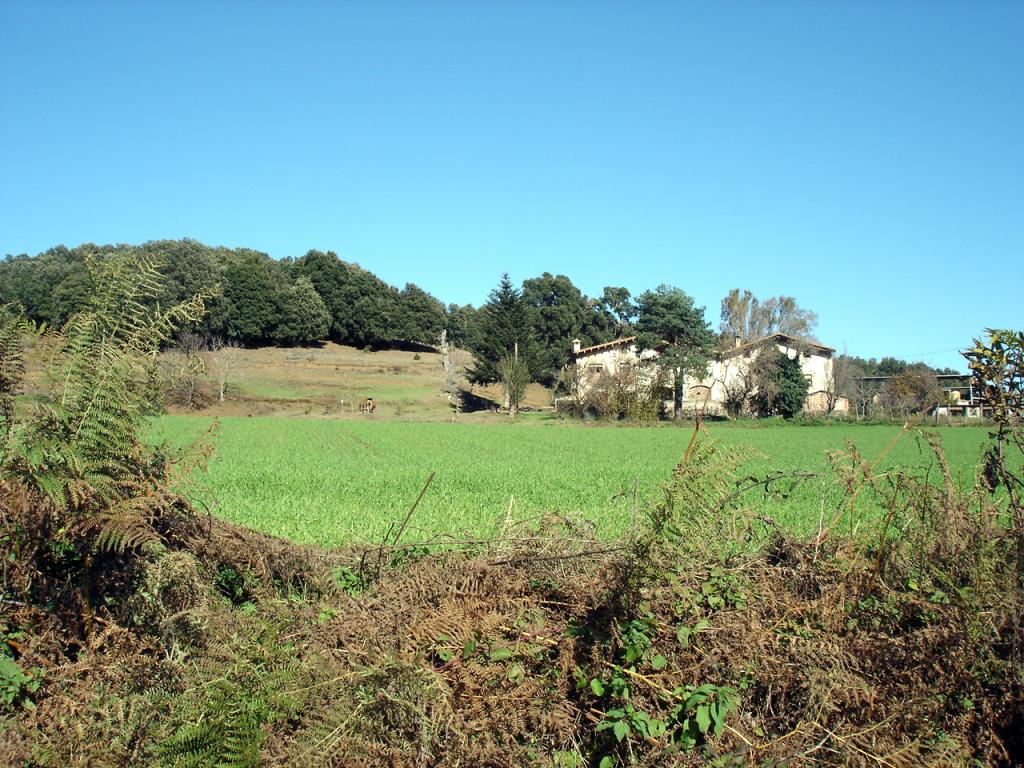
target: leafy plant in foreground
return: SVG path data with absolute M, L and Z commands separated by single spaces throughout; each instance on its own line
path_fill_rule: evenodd
M 1024 475 L 1019 470 L 1021 461 L 1024 457 L 1024 358 L 1024 332 L 1007 330 L 990 330 L 988 343 L 975 340 L 975 346 L 964 353 L 975 380 L 992 410 L 992 417 L 997 427 L 992 436 L 992 444 L 986 454 L 984 478 L 990 489 L 1001 487 L 1005 490 L 1012 515 L 1012 523 L 1017 539 L 1018 577 L 1024 584 Z
M 35 706 L 28 696 L 38 690 L 42 680 L 41 674 L 34 672 L 25 672 L 13 659 L 0 654 L 0 705 L 9 709 L 21 705 L 31 708 Z
M 160 546 L 160 537 L 154 525 L 161 516 L 186 506 L 169 488 L 173 463 L 165 453 L 149 446 L 142 435 L 157 398 L 155 364 L 158 351 L 181 323 L 198 321 L 204 308 L 200 297 L 165 309 L 150 307 L 159 290 L 159 274 L 151 258 L 86 261 L 91 292 L 89 303 L 60 329 L 43 335 L 39 345 L 45 361 L 45 378 L 41 393 L 25 408 L 6 408 L 4 437 L 0 442 L 0 491 L 21 503 L 4 510 L 2 535 L 8 536 L 18 557 L 18 576 L 23 594 L 30 594 L 29 583 L 38 576 L 51 579 L 51 587 L 63 590 L 67 584 L 81 583 L 84 614 L 91 615 L 89 571 L 94 554 L 120 555 L 131 549 Z M 0 322 L 0 333 L 6 346 L 18 350 L 14 338 L 18 325 L 7 312 Z M 9 367 L 4 396 L 11 397 L 18 368 Z

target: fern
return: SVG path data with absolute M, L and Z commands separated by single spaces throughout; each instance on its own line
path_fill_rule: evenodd
M 120 555 L 159 547 L 168 512 L 185 509 L 170 491 L 169 461 L 144 442 L 145 421 L 153 411 L 156 356 L 179 324 L 199 319 L 204 307 L 199 297 L 164 310 L 157 302 L 160 276 L 152 259 L 114 256 L 85 261 L 92 289 L 90 303 L 59 330 L 45 332 L 26 323 L 13 308 L 0 306 L 0 487 L 32 499 L 23 512 L 2 522 L 19 555 L 15 568 L 27 600 L 34 582 L 50 582 L 39 594 L 50 590 L 61 597 L 65 607 L 80 610 L 90 625 L 96 589 L 119 588 L 112 580 L 93 580 L 96 563 L 92 553 Z M 19 402 L 23 372 L 22 341 L 28 333 L 37 333 L 44 374 L 41 390 L 31 402 Z M 70 591 L 80 584 L 78 599 Z M 46 553 L 66 553 L 55 559 Z
M 157 751 L 163 764 L 180 768 L 211 765 L 216 756 L 222 737 L 220 724 L 209 721 L 203 721 L 198 723 L 185 726 L 161 744 Z
M 38 334 L 41 330 L 25 319 L 17 307 L 9 305 L 0 305 L 0 460 L 6 454 L 15 425 L 15 401 L 20 389 L 25 372 L 23 346 L 26 336 Z
M 87 529 L 98 532 L 97 544 L 117 551 L 144 542 L 140 519 L 122 513 L 143 508 L 139 503 L 117 506 L 121 502 L 138 497 L 147 478 L 150 451 L 141 437 L 154 398 L 152 372 L 158 351 L 180 324 L 198 319 L 204 308 L 199 297 L 165 310 L 155 304 L 161 280 L 155 263 L 146 256 L 136 260 L 122 258 L 86 259 L 93 297 L 85 310 L 72 317 L 59 332 L 47 335 L 49 358 L 46 373 L 49 386 L 24 425 L 18 445 L 9 440 L 4 472 L 17 478 L 47 498 L 62 512 L 70 515 Z M 0 345 L 6 344 L 11 334 L 6 321 L 0 328 Z
M 222 679 L 210 686 L 209 693 L 201 703 L 195 721 L 182 727 L 178 731 L 158 745 L 157 752 L 162 764 L 171 768 L 188 768 L 201 766 L 213 768 L 254 768 L 260 764 L 260 750 L 264 737 L 262 725 L 271 720 L 278 714 L 268 701 L 267 681 L 256 671 L 237 682 L 230 679 Z

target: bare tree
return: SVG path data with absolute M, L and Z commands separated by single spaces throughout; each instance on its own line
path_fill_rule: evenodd
M 450 346 L 447 339 L 447 329 L 442 329 L 439 338 L 439 346 L 442 356 L 443 365 L 445 373 L 445 382 L 443 386 L 443 391 L 450 401 L 457 397 L 457 386 L 455 380 L 454 366 L 450 352 Z
M 558 403 L 569 402 L 568 410 L 574 415 L 578 417 L 583 415 L 585 398 L 588 387 L 589 378 L 587 373 L 586 366 L 573 362 L 561 370 L 556 391 L 564 394 L 566 398 L 558 400 Z M 564 411 L 564 406 L 559 408 Z
M 862 374 L 848 356 L 844 353 L 833 358 L 825 377 L 825 393 L 826 415 L 832 415 L 841 399 L 846 398 L 849 402 L 853 402 L 856 388 L 855 380 L 858 372 Z
M 204 372 L 204 364 L 199 354 L 203 347 L 204 341 L 200 334 L 184 332 L 177 337 L 177 344 L 162 355 L 160 365 L 165 388 L 173 401 L 189 408 L 195 408 L 199 406 L 197 394 L 200 378 Z
M 721 381 L 724 393 L 724 405 L 727 415 L 731 418 L 737 418 L 748 410 L 750 398 L 756 387 L 755 366 L 738 361 L 734 363 L 730 361 L 725 366 Z M 731 365 L 735 365 L 736 375 L 729 377 Z
M 498 363 L 497 370 L 503 387 L 504 397 L 509 416 L 514 417 L 518 411 L 530 379 L 529 369 L 525 361 L 520 358 L 518 352 L 518 344 L 516 344 L 512 354 L 506 354 Z
M 866 418 L 869 414 L 871 410 L 871 406 L 875 403 L 881 389 L 881 385 L 877 381 L 869 380 L 863 375 L 863 371 L 855 371 L 852 377 L 853 382 L 852 387 L 853 396 L 856 406 L 857 416 L 860 418 Z
M 210 341 L 208 346 L 210 365 L 217 388 L 218 402 L 224 402 L 232 371 L 237 368 L 240 349 L 239 343 L 234 340 L 225 341 L 219 337 Z
M 772 297 L 762 302 L 748 290 L 737 289 L 731 290 L 721 303 L 721 316 L 720 331 L 724 339 L 739 338 L 742 343 L 779 332 L 800 338 L 811 337 L 819 319 L 814 312 L 801 308 L 793 297 L 783 296 Z
M 663 412 L 663 401 L 673 399 L 672 389 L 669 385 L 668 372 L 660 366 L 652 363 L 638 363 L 621 367 L 616 372 L 602 371 L 594 376 L 576 371 L 580 386 L 576 408 L 578 415 L 592 413 L 603 419 L 612 420 L 623 419 L 646 422 L 656 420 Z
M 751 409 L 761 416 L 771 415 L 775 411 L 774 404 L 778 401 L 782 386 L 782 374 L 785 355 L 777 350 L 773 345 L 761 349 L 751 362 L 749 368 L 749 373 L 753 386 L 753 390 L 749 398 Z

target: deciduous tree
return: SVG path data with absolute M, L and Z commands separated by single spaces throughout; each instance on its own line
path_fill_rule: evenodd
M 626 287 L 605 286 L 600 303 L 604 311 L 614 322 L 614 335 L 623 336 L 631 333 L 637 314 L 637 305 L 633 300 L 630 292 Z
M 434 297 L 414 284 L 408 283 L 398 296 L 398 315 L 393 331 L 396 340 L 431 346 L 437 345 L 441 330 L 445 327 L 446 315 L 444 305 Z
M 727 341 L 737 337 L 744 343 L 775 333 L 783 333 L 799 338 L 811 336 L 817 324 L 817 316 L 814 312 L 801 308 L 793 297 L 783 296 L 772 297 L 762 302 L 748 290 L 733 289 L 721 302 L 721 314 L 720 333 Z
M 532 372 L 536 379 L 546 384 L 552 384 L 569 358 L 572 338 L 583 335 L 587 314 L 591 311 L 586 298 L 567 276 L 545 273 L 539 277 L 523 281 L 522 295 L 524 304 L 528 307 L 537 347 L 535 359 L 535 368 Z
M 279 319 L 278 288 L 266 256 L 252 251 L 238 253 L 225 270 L 224 277 L 225 286 L 224 295 L 228 310 L 226 324 L 229 337 L 246 344 L 258 344 L 270 339 Z
M 287 345 L 301 345 L 314 343 L 327 337 L 331 323 L 331 316 L 324 302 L 315 289 L 308 277 L 300 276 L 290 285 L 285 288 L 279 299 L 280 313 L 273 337 L 279 343 Z
M 499 361 L 497 367 L 498 374 L 504 391 L 504 401 L 510 417 L 514 417 L 519 409 L 527 387 L 530 381 L 530 372 L 525 362 L 518 357 L 517 350 L 513 349 L 513 352 L 503 355 Z

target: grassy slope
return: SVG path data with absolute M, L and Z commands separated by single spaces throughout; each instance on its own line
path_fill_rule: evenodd
M 410 418 L 418 420 L 445 420 L 451 418 L 451 406 L 441 392 L 444 376 L 441 354 L 428 352 L 382 351 L 374 352 L 328 343 L 320 347 L 302 348 L 267 348 L 229 351 L 221 355 L 232 355 L 226 403 L 211 402 L 206 412 L 218 415 L 269 415 L 327 417 L 359 416 L 356 405 L 367 397 L 373 396 L 378 404 L 376 418 Z M 550 406 L 550 394 L 539 385 L 530 385 L 526 404 L 535 407 Z M 467 386 L 462 373 L 472 362 L 471 355 L 461 350 L 454 350 L 453 359 L 462 385 Z M 203 352 L 204 364 L 211 377 L 217 377 L 218 360 Z M 498 387 L 475 388 L 475 393 L 493 399 L 501 397 Z M 214 389 L 211 381 L 202 386 L 205 396 L 212 401 Z M 487 418 L 490 414 L 482 413 L 476 418 Z

